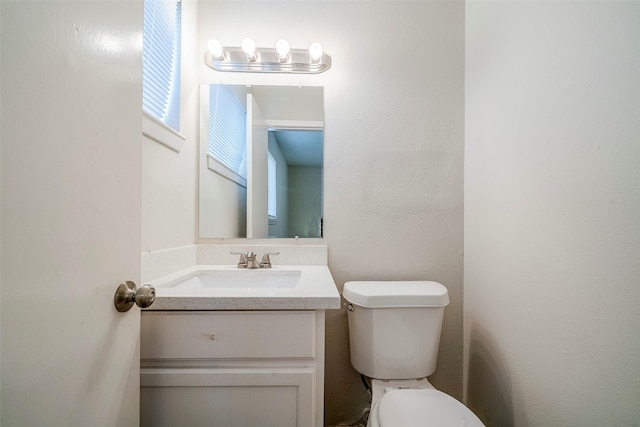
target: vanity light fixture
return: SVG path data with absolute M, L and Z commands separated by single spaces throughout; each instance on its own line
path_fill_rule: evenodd
M 244 52 L 246 56 L 246 59 L 250 62 L 255 62 L 257 58 L 256 53 L 256 48 L 254 40 L 250 38 L 244 38 L 241 45 Z
M 287 40 L 279 40 L 274 48 L 256 48 L 255 42 L 250 38 L 245 38 L 242 42 L 240 47 L 223 47 L 219 41 L 214 39 L 210 40 L 208 44 L 208 49 L 205 55 L 205 64 L 216 71 L 235 72 L 280 73 L 321 73 L 331 67 L 331 57 L 324 53 L 320 43 L 314 43 L 307 49 L 291 49 Z
M 222 46 L 219 41 L 215 39 L 211 39 L 208 43 L 208 50 L 211 54 L 214 59 L 217 60 L 224 60 L 224 54 Z
M 311 61 L 311 63 L 318 63 L 322 56 L 323 52 L 322 46 L 318 43 L 312 43 L 309 48 L 309 53 Z
M 278 56 L 278 58 L 281 63 L 285 63 L 288 61 L 289 57 L 290 47 L 289 43 L 286 40 L 282 39 L 276 43 L 276 49 Z

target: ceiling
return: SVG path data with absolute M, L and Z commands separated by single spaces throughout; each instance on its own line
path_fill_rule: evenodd
M 282 152 L 289 166 L 312 166 L 321 167 L 323 158 L 323 130 L 273 130 L 272 132 L 279 144 Z

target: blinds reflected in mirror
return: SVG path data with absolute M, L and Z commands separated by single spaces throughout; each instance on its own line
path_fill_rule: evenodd
M 244 186 L 246 186 L 246 170 L 247 166 L 246 151 L 246 111 L 229 86 L 221 85 L 210 85 L 209 104 L 208 154 L 216 161 L 237 175 L 244 179 Z

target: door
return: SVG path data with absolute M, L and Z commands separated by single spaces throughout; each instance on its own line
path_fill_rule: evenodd
M 141 90 L 143 3 L 134 1 L 71 2 L 47 1 L 31 2 L 1 1 L 1 142 L 2 203 L 1 292 L 2 339 L 1 368 L 1 425 L 8 426 L 135 426 L 139 421 L 139 308 L 118 314 L 113 305 L 114 292 L 120 281 L 140 279 Z
M 268 157 L 268 128 L 261 111 L 252 94 L 248 93 L 247 98 L 247 220 L 247 238 L 263 238 L 268 237 L 268 183 L 267 179 Z

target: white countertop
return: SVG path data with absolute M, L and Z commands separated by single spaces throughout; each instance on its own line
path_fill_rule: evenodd
M 152 306 L 144 310 L 319 310 L 340 308 L 340 296 L 328 267 L 324 265 L 278 265 L 272 267 L 271 272 L 299 270 L 301 273 L 299 283 L 294 287 L 267 287 L 263 288 L 225 287 L 192 289 L 188 287 L 182 288 L 176 284 L 201 272 L 230 271 L 251 274 L 253 270 L 238 269 L 235 265 L 196 265 L 147 282 L 156 288 L 156 299 Z

